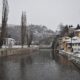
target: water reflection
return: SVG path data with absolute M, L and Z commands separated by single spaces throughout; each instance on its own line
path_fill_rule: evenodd
M 26 62 L 24 58 L 23 57 L 20 61 L 20 65 L 21 75 L 21 79 L 25 80 L 25 70 Z
M 80 76 L 78 75 L 80 75 L 77 71 L 75 67 L 68 61 L 67 61 L 65 56 L 64 58 L 61 56 L 55 56 L 55 60 L 52 60 L 51 56 L 52 54 L 51 55 L 51 50 L 49 50 L 43 49 L 38 52 L 40 53 L 32 56 L 23 55 L 15 56 L 11 56 L 4 59 L 2 58 L 0 58 L 0 80 L 80 80 Z
M 0 58 L 0 80 L 5 80 L 6 74 L 5 70 L 5 66 L 3 62 L 3 60 L 4 59 Z M 3 75 L 2 76 L 2 74 L 3 74 Z M 7 80 L 7 79 L 6 78 L 6 80 Z

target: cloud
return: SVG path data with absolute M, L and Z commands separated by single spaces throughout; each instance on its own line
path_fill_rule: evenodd
M 80 20 L 80 4 L 79 6 L 80 0 L 8 0 L 9 4 L 9 18 L 8 23 L 11 24 L 20 24 L 21 15 L 22 11 L 26 11 L 27 15 L 28 24 L 29 24 L 33 23 L 31 24 L 45 25 L 49 28 L 55 30 L 57 26 L 57 24 L 58 26 L 60 22 L 61 24 L 61 22 L 65 24 L 72 24 L 74 25 L 79 24 Z M 1 2 L 2 0 L 0 0 L 0 13 L 1 11 L 1 5 L 2 7 Z M 1 12 L 0 14 L 0 22 L 1 20 Z

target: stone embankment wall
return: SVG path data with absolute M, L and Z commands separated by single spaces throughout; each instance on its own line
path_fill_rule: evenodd
M 17 55 L 22 54 L 33 55 L 33 52 L 37 51 L 39 48 L 15 48 L 17 49 L 11 48 L 12 49 L 8 48 L 6 49 L 0 49 L 0 57 L 5 56 Z

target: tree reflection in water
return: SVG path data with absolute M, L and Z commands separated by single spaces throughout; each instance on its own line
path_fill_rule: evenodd
M 5 59 L 1 57 L 0 60 L 0 80 L 6 80 L 4 79 L 8 80 L 6 74 L 6 70 L 4 60 Z
M 14 56 L 7 57 L 6 59 L 2 58 L 0 58 L 0 80 L 80 80 L 80 75 L 76 70 L 72 64 L 68 61 L 66 57 L 61 56 L 58 54 L 57 53 L 54 57 L 55 60 L 52 60 L 51 55 L 51 50 L 50 50 L 43 49 L 39 51 L 39 54 L 36 54 L 31 56 L 27 56 L 26 54 Z

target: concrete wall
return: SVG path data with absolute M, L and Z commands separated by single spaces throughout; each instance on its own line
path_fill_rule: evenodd
M 5 56 L 17 55 L 22 54 L 32 55 L 34 51 L 35 53 L 35 51 L 39 49 L 37 48 L 19 48 L 13 49 L 14 48 L 10 49 L 0 49 L 0 57 Z

